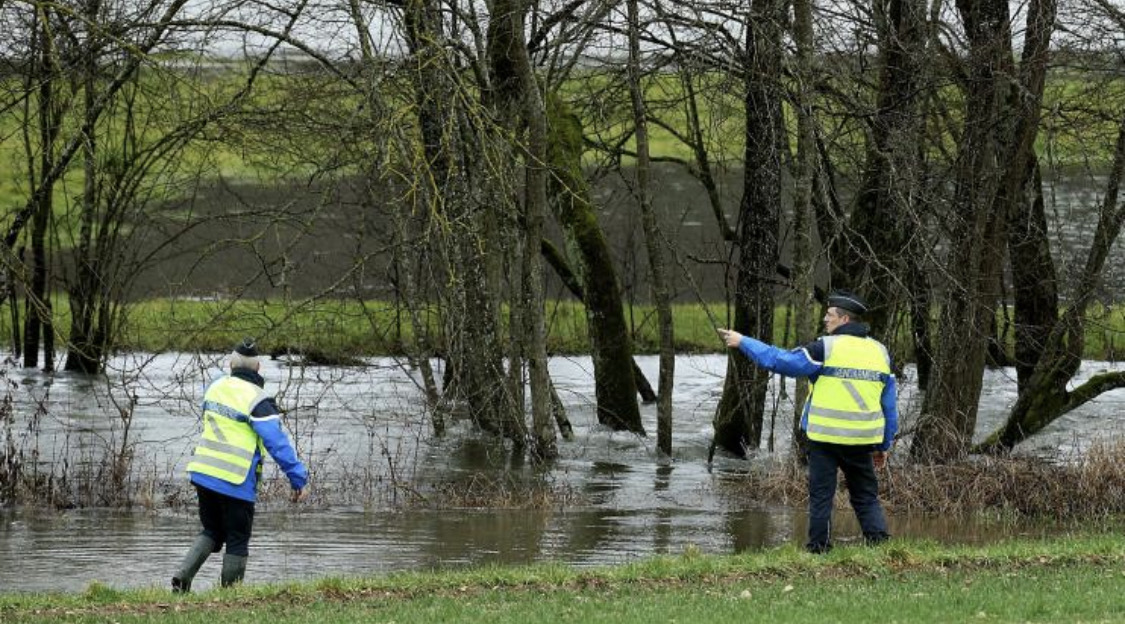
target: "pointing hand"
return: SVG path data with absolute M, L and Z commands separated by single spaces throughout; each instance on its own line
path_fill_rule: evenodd
M 737 348 L 743 336 L 739 332 L 728 329 L 718 329 L 717 331 L 722 339 L 729 348 Z

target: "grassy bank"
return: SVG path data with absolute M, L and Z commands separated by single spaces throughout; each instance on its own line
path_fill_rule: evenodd
M 290 349 L 297 352 L 344 356 L 398 355 L 404 352 L 404 345 L 413 336 L 408 311 L 383 301 L 320 300 L 284 302 L 280 301 L 155 299 L 133 303 L 128 307 L 119 348 L 125 351 L 161 352 L 172 351 L 224 352 L 242 336 L 255 336 L 266 350 L 274 352 Z M 723 302 L 685 303 L 673 306 L 677 353 L 714 353 L 724 349 L 714 330 L 714 322 L 727 327 L 733 314 Z M 553 354 L 582 354 L 590 351 L 584 308 L 574 301 L 551 301 L 547 303 L 548 349 Z M 1083 357 L 1098 360 L 1118 361 L 1125 352 L 1125 305 L 1092 310 Z M 650 305 L 633 305 L 624 309 L 637 353 L 656 353 L 659 346 L 655 309 Z M 774 343 L 780 345 L 796 344 L 787 308 L 779 306 L 774 315 Z M 65 344 L 70 323 L 66 296 L 55 296 L 57 344 Z M 6 310 L 0 316 L 0 341 L 11 344 L 10 316 Z M 425 318 L 435 336 L 439 334 L 435 316 Z M 1008 331 L 1004 338 L 1010 351 L 1014 332 Z M 907 338 L 904 334 L 897 340 L 905 346 Z
M 0 620 L 26 622 L 64 621 L 257 622 L 268 620 L 291 622 L 488 622 L 496 624 L 536 622 L 611 622 L 620 624 L 666 622 L 987 621 L 1125 621 L 1121 590 L 1125 583 L 1125 545 L 1118 535 L 1106 534 L 1044 540 L 1018 540 L 986 546 L 949 546 L 898 540 L 878 548 L 843 547 L 824 557 L 808 555 L 790 546 L 764 552 L 731 556 L 701 555 L 694 551 L 598 570 L 578 570 L 556 565 L 428 573 L 411 573 L 369 578 L 330 578 L 308 583 L 217 590 L 181 597 L 159 589 L 119 591 L 96 583 L 79 595 L 0 595 Z

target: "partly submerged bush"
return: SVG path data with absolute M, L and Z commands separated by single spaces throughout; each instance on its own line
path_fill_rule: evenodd
M 1078 461 L 1053 461 L 1024 457 L 974 457 L 952 464 L 897 464 L 880 473 L 880 497 L 889 512 L 940 515 L 994 514 L 1066 520 L 1125 515 L 1125 445 L 1125 439 L 1095 443 Z M 780 462 L 765 471 L 751 472 L 746 478 L 724 484 L 735 495 L 759 501 L 798 506 L 807 504 L 807 484 L 804 469 L 793 462 Z M 847 507 L 847 493 L 842 477 L 835 504 L 841 508 Z

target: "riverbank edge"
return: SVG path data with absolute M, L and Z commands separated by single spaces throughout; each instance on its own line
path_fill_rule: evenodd
M 464 599 L 499 593 L 512 594 L 513 599 L 535 601 L 543 592 L 610 593 L 638 588 L 659 592 L 698 586 L 700 590 L 754 581 L 758 592 L 762 587 L 805 580 L 869 580 L 892 579 L 896 583 L 954 572 L 972 575 L 1024 575 L 1034 569 L 1102 570 L 1125 565 L 1125 541 L 1118 532 L 1110 531 L 1038 539 L 1017 538 L 987 545 L 945 545 L 930 541 L 894 539 L 880 547 L 842 546 L 825 556 L 810 555 L 789 544 L 770 550 L 733 555 L 704 555 L 690 545 L 682 554 L 659 556 L 611 567 L 580 570 L 555 563 L 524 566 L 491 566 L 457 571 L 403 572 L 371 577 L 327 577 L 311 581 L 265 585 L 248 585 L 226 590 L 217 589 L 184 596 L 174 595 L 162 587 L 120 590 L 94 582 L 83 593 L 0 594 L 0 619 L 7 621 L 56 617 L 134 615 L 160 616 L 196 611 L 234 611 L 259 609 L 273 605 L 289 607 L 324 602 L 344 603 L 375 600 L 407 601 L 440 598 Z M 1027 590 L 1034 591 L 1032 580 Z

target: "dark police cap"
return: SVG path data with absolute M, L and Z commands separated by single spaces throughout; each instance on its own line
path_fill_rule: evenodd
M 246 357 L 258 357 L 259 354 L 257 348 L 255 340 L 249 337 L 245 337 L 235 348 L 234 351 L 239 354 Z
M 849 291 L 843 290 L 835 290 L 829 294 L 827 302 L 829 307 L 835 307 L 852 313 L 861 315 L 866 313 L 868 309 L 865 301 L 859 296 Z

